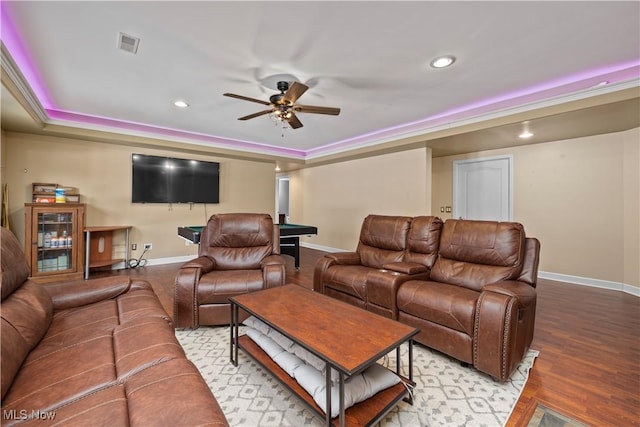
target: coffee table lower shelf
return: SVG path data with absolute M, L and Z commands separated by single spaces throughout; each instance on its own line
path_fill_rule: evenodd
M 401 377 L 403 381 L 378 393 L 365 401 L 358 403 L 345 410 L 345 426 L 371 426 L 377 423 L 394 407 L 402 400 L 410 397 L 408 391 L 403 382 L 411 383 L 408 379 Z M 258 363 L 301 400 L 312 410 L 322 418 L 326 417 L 325 413 L 315 402 L 310 394 L 293 378 L 275 362 L 247 335 L 238 336 L 238 347 Z M 338 416 L 331 421 L 334 426 L 340 426 Z

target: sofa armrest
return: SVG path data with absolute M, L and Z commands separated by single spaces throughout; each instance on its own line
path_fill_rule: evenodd
M 334 265 L 360 265 L 360 258 L 358 254 L 354 252 L 340 252 L 338 253 L 333 253 L 325 254 L 324 257 L 320 258 L 317 262 L 314 269 L 313 286 L 313 290 L 317 292 L 324 293 L 324 280 L 327 269 Z
M 266 257 L 261 261 L 260 265 L 263 270 L 265 266 L 274 265 L 283 265 L 286 263 L 285 262 L 281 255 L 271 255 Z
M 429 271 L 428 267 L 422 264 L 411 262 L 394 262 L 382 265 L 384 269 L 398 272 L 410 275 L 425 273 Z
M 202 274 L 205 274 L 209 272 L 214 270 L 215 266 L 215 262 L 213 259 L 206 256 L 201 256 L 192 260 L 188 261 L 181 266 L 181 269 L 186 268 L 199 268 L 203 269 Z
M 522 359 L 533 339 L 535 320 L 536 298 L 536 291 L 532 286 L 524 282 L 511 280 L 498 282 L 484 286 L 477 303 L 475 320 L 473 358 L 475 367 L 502 382 L 506 381 Z
M 215 268 L 215 261 L 205 256 L 201 256 L 197 258 L 187 262 L 181 266 L 176 275 L 174 289 L 174 314 L 173 312 L 174 323 L 177 328 L 195 328 L 198 324 L 197 317 L 198 313 L 197 290 L 197 285 L 201 277 Z
M 344 265 L 357 265 L 361 264 L 361 260 L 359 255 L 355 252 L 339 252 L 337 253 L 330 253 L 325 255 L 324 257 L 329 259 L 333 261 L 333 264 Z
M 524 282 L 512 280 L 508 281 L 502 281 L 484 286 L 482 291 L 489 292 L 493 292 L 509 296 L 517 299 L 520 305 L 526 307 L 536 300 L 536 290 L 530 285 Z
M 132 289 L 139 288 L 151 288 L 147 282 L 141 281 L 132 281 L 129 277 L 121 276 L 110 277 L 80 281 L 46 284 L 42 285 L 52 298 L 54 310 L 59 310 L 82 306 L 118 297 Z
M 265 257 L 261 263 L 261 267 L 263 274 L 263 280 L 265 288 L 270 288 L 284 285 L 285 279 L 285 262 L 281 255 L 271 255 L 266 257 Z

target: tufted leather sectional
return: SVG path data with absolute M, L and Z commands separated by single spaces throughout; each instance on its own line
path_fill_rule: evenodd
M 227 421 L 216 400 L 196 368 L 186 357 L 174 334 L 173 326 L 148 283 L 123 277 L 40 285 L 28 280 L 29 268 L 19 243 L 9 230 L 2 228 L 0 261 L 2 266 L 1 297 L 1 369 L 2 425 L 40 426 L 54 425 L 119 426 L 182 425 L 227 426 Z
M 511 222 L 448 220 L 443 223 L 438 217 L 413 217 L 370 215 L 364 220 L 356 252 L 328 254 L 318 261 L 314 273 L 314 290 L 420 329 L 416 341 L 470 364 L 500 381 L 506 381 L 525 355 L 533 339 L 536 301 L 536 285 L 540 246 L 538 239 L 526 237 L 522 224 Z

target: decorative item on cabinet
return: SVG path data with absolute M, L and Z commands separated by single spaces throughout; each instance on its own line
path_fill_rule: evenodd
M 80 203 L 80 198 L 78 188 L 75 187 L 65 186 L 53 183 L 32 183 L 32 203 Z

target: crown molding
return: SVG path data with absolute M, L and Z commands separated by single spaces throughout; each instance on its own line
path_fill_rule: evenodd
M 0 43 L 1 55 L 2 82 L 5 86 L 13 95 L 20 104 L 24 107 L 26 111 L 34 120 L 43 125 L 48 122 L 49 118 L 44 108 L 32 90 L 24 76 L 8 51 L 4 43 Z

